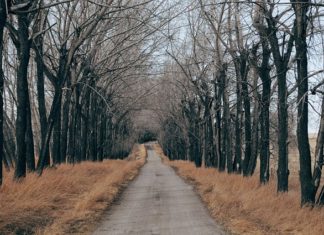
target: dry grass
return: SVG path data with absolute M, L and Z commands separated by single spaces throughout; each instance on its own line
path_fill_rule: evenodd
M 276 192 L 276 182 L 272 179 L 268 186 L 259 186 L 258 176 L 247 178 L 237 175 L 229 175 L 226 173 L 221 173 L 214 169 L 197 168 L 191 163 L 183 161 L 175 161 L 171 162 L 163 157 L 165 163 L 175 168 L 179 175 L 195 185 L 199 194 L 209 209 L 212 216 L 220 223 L 231 232 L 235 234 L 299 234 L 308 235 L 324 234 L 324 209 L 317 208 L 313 209 L 305 208 L 300 208 L 300 199 L 298 178 L 296 177 L 290 180 L 290 192 L 278 195 Z M 163 156 L 161 149 L 156 145 L 157 151 Z
M 298 177 L 299 167 L 299 152 L 297 147 L 293 147 L 295 148 L 289 148 L 289 165 L 290 173 L 293 174 L 297 174 Z M 316 136 L 310 136 L 309 139 L 309 141 L 311 149 L 311 153 L 313 157 L 312 160 L 312 166 L 314 163 L 314 159 L 316 143 Z M 272 166 L 273 170 L 277 168 L 276 164 Z
M 86 234 L 92 231 L 102 216 L 104 212 L 117 196 L 123 187 L 136 176 L 141 166 L 144 165 L 146 158 L 146 151 L 144 145 L 135 147 L 130 157 L 126 160 L 107 160 L 102 163 L 95 163 L 87 162 L 75 165 L 64 165 L 60 166 L 56 169 L 47 169 L 41 178 L 33 174 L 29 174 L 26 179 L 19 183 L 12 182 L 12 173 L 6 174 L 4 184 L 0 189 L 0 234 L 69 234 L 73 233 L 78 234 Z

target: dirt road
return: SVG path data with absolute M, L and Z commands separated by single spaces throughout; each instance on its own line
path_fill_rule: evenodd
M 199 198 L 193 190 L 193 187 L 187 184 L 180 178 L 175 173 L 171 168 L 161 163 L 161 160 L 153 150 L 148 150 L 148 157 L 147 162 L 134 182 L 125 190 L 117 204 L 113 206 L 104 220 L 101 226 L 95 231 L 94 235 L 101 235 L 105 234 L 110 235 L 141 234 L 162 235 L 205 235 L 226 234 L 213 220 Z

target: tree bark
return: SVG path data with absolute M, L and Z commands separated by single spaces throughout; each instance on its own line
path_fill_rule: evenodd
M 83 115 L 82 113 L 82 117 L 81 140 L 81 159 L 82 161 L 89 160 L 88 157 L 88 142 L 89 126 L 90 106 L 90 93 L 89 89 L 85 88 L 85 93 L 82 99 L 84 106 Z
M 76 114 L 75 105 L 72 103 L 75 102 L 75 88 L 72 93 L 70 95 L 74 94 L 74 96 L 73 101 L 70 97 L 70 102 L 71 110 L 69 111 L 69 115 L 70 117 L 65 121 L 69 121 L 67 128 L 68 130 L 65 136 L 69 138 L 65 140 L 66 142 L 66 147 L 65 145 L 66 151 L 66 156 L 65 158 L 68 163 L 70 163 L 74 164 L 75 162 L 75 148 L 76 150 L 75 141 L 75 134 L 76 126 L 75 128 L 76 122 L 75 123 L 76 118 Z M 60 153 L 62 154 L 64 151 L 64 150 Z M 64 120 L 63 122 L 63 127 L 64 125 Z M 63 140 L 63 139 L 64 138 L 60 139 Z
M 248 86 L 248 82 L 247 77 L 249 69 L 247 63 L 247 52 L 241 50 L 241 54 L 235 63 L 236 63 L 238 68 L 235 70 L 239 70 L 237 75 L 235 76 L 239 76 L 238 82 L 241 87 L 242 91 L 241 94 L 243 98 L 244 112 L 244 131 L 245 139 L 244 137 L 245 144 L 245 148 L 243 164 L 243 175 L 248 177 L 249 173 L 248 169 L 251 157 L 252 151 L 252 145 L 251 124 L 251 119 L 250 100 Z
M 242 169 L 242 141 L 241 137 L 242 133 L 241 127 L 242 128 L 241 122 L 242 112 L 242 93 L 241 84 L 242 82 L 240 74 L 240 68 L 236 61 L 235 65 L 236 75 L 237 80 L 236 83 L 236 109 L 235 130 L 235 151 L 234 164 L 233 162 L 235 172 L 240 174 Z
M 221 151 L 221 123 L 221 105 L 223 93 L 223 91 L 221 88 L 221 79 L 219 75 L 216 77 L 216 81 L 214 85 L 215 101 L 214 111 L 215 113 L 214 137 L 215 153 L 215 167 L 218 168 L 219 168 L 220 155 L 222 154 Z
M 251 61 L 252 65 L 255 67 L 258 74 L 262 81 L 261 113 L 260 116 L 261 140 L 260 157 L 260 183 L 265 184 L 269 181 L 270 153 L 270 123 L 269 116 L 270 112 L 271 84 L 271 79 L 270 74 L 271 68 L 269 64 L 271 53 L 268 37 L 271 32 L 269 29 L 269 25 L 270 21 L 268 21 L 268 29 L 264 24 L 266 7 L 265 2 L 258 1 L 254 14 L 253 21 L 253 25 L 257 30 L 260 36 L 260 41 L 262 48 L 262 59 L 261 64 L 262 65 L 258 66 L 257 61 L 257 54 L 258 44 L 252 51 L 253 57 Z
M 278 83 L 278 145 L 279 149 L 278 153 L 277 186 L 277 192 L 284 192 L 288 191 L 288 178 L 289 174 L 288 165 L 288 110 L 287 98 L 288 94 L 287 89 L 287 84 L 286 77 L 288 69 L 288 63 L 291 55 L 294 39 L 291 35 L 288 41 L 283 44 L 287 44 L 285 53 L 281 55 L 279 43 L 277 36 L 277 23 L 275 19 L 271 16 L 266 18 L 268 25 L 268 30 L 267 35 L 269 35 L 268 41 L 270 42 L 272 54 L 274 58 L 274 63 L 276 68 Z
M 227 171 L 228 173 L 232 173 L 234 169 L 231 145 L 230 131 L 231 122 L 230 113 L 229 98 L 228 83 L 228 79 L 226 78 L 227 66 L 226 64 L 223 64 L 222 71 L 221 69 L 220 75 L 221 85 L 223 104 L 223 111 L 222 132 L 222 142 L 221 153 L 219 162 L 219 171 L 224 171 L 225 169 L 225 165 L 227 165 Z
M 26 135 L 26 156 L 27 170 L 30 172 L 34 172 L 35 170 L 35 161 L 34 144 L 34 140 L 32 126 L 32 120 L 30 104 L 29 96 L 27 96 L 27 101 L 26 114 L 27 118 Z
M 195 130 L 197 141 L 196 143 L 199 143 L 194 147 L 196 147 L 195 152 L 196 152 L 195 155 L 194 160 L 196 167 L 201 167 L 202 165 L 202 156 L 200 144 L 201 144 L 201 140 L 200 138 L 201 134 L 199 120 L 200 122 L 199 118 L 196 118 L 195 123 Z
M 257 72 L 255 68 L 254 71 L 254 78 L 252 90 L 253 90 L 253 96 L 254 102 L 253 100 L 254 105 L 253 110 L 253 119 L 251 133 L 252 138 L 251 141 L 252 141 L 251 146 L 251 155 L 248 167 L 247 173 L 250 177 L 254 174 L 257 162 L 257 160 L 259 149 L 259 127 L 260 119 L 259 121 L 260 114 L 260 110 L 259 106 L 261 97 L 260 96 L 258 90 L 258 79 L 259 77 Z
M 41 135 L 41 146 L 43 146 L 45 142 L 46 135 L 47 129 L 47 114 L 45 98 L 44 81 L 43 49 L 43 36 L 41 35 L 35 39 L 35 58 L 37 69 L 37 94 L 39 119 L 40 123 Z M 47 151 L 46 154 L 44 162 L 44 166 L 47 167 L 50 165 L 50 158 L 49 151 Z M 41 30 L 40 26 L 39 25 L 39 30 Z M 49 146 L 47 146 L 47 149 L 49 149 Z
M 297 0 L 295 1 L 291 1 L 295 12 L 296 18 L 295 41 L 297 64 L 297 74 L 298 96 L 298 108 L 297 131 L 297 139 L 299 152 L 300 172 L 301 196 L 301 204 L 304 205 L 309 203 L 312 204 L 315 202 L 315 193 L 316 193 L 312 178 L 311 157 L 308 133 L 308 70 L 307 47 L 307 29 L 308 19 L 307 14 L 309 5 L 309 1 L 301 1 Z
M 81 114 L 82 116 L 80 101 L 80 95 L 81 91 L 80 85 L 77 85 L 75 88 L 75 118 L 73 142 L 75 147 L 75 149 L 73 152 L 75 161 L 77 162 L 81 162 L 81 137 L 82 119 Z
M 53 101 L 48 119 L 48 125 L 45 140 L 44 144 L 42 145 L 40 154 L 38 167 L 37 172 L 38 170 L 38 175 L 41 175 L 45 166 L 46 158 L 46 153 L 49 151 L 48 148 L 54 125 L 58 110 L 61 108 L 61 99 L 62 95 L 61 88 L 54 93 L 54 96 Z
M 55 94 L 61 94 L 61 95 L 57 96 L 58 100 L 56 101 L 58 102 L 57 105 L 54 116 L 53 123 L 53 137 L 52 156 L 53 164 L 60 164 L 61 162 L 61 146 L 60 148 L 61 140 L 61 112 L 62 94 L 61 87 L 60 86 L 56 84 L 55 87 Z
M 97 161 L 97 94 L 94 94 L 92 91 L 91 98 L 91 103 L 90 101 L 91 106 L 90 120 L 90 131 L 89 140 L 90 160 L 93 161 Z
M 68 134 L 69 130 L 71 132 L 72 130 L 70 129 L 72 126 L 69 127 L 70 108 L 71 98 L 72 97 L 71 82 L 70 77 L 67 78 L 65 97 L 65 100 L 63 106 L 62 128 L 61 132 L 60 145 L 60 163 L 65 163 L 66 161 L 67 150 L 68 140 Z
M 0 1 L 0 186 L 2 185 L 3 177 L 3 171 L 2 164 L 4 160 L 4 144 L 3 123 L 4 118 L 3 99 L 3 95 L 4 79 L 4 75 L 2 66 L 3 66 L 2 62 L 3 54 L 3 36 L 5 24 L 7 16 L 6 11 L 6 6 L 5 1 Z
M 29 22 L 27 14 L 18 15 L 18 36 L 19 40 L 18 51 L 18 57 L 19 63 L 17 75 L 17 108 L 16 131 L 17 157 L 17 163 L 14 176 L 17 180 L 21 178 L 26 176 L 26 149 L 27 151 L 26 141 L 27 123 L 28 119 L 27 115 L 29 107 L 28 96 L 28 67 L 30 55 L 30 42 L 28 38 L 29 34 L 28 29 Z
M 270 172 L 269 174 L 270 162 L 270 113 L 269 108 L 270 110 L 271 88 L 271 82 L 269 61 L 271 53 L 267 41 L 263 39 L 262 44 L 262 53 L 263 57 L 261 66 L 258 70 L 259 75 L 262 81 L 261 115 L 260 119 L 261 125 L 261 138 L 260 161 L 260 180 L 261 184 L 266 184 L 269 180 Z
M 320 126 L 319 131 L 317 137 L 315 153 L 315 161 L 313 173 L 313 179 L 314 191 L 317 192 L 320 185 L 320 182 L 322 174 L 322 169 L 324 162 L 324 95 L 322 98 L 322 104 L 321 115 Z M 324 195 L 321 193 L 318 198 L 316 203 L 322 204 L 323 206 L 324 202 Z M 324 186 L 321 191 L 324 192 Z
M 106 119 L 104 112 L 104 104 L 102 101 L 100 107 L 101 107 L 100 112 L 101 114 L 99 120 L 99 124 L 100 128 L 99 130 L 98 151 L 98 159 L 99 161 L 103 161 L 104 155 L 104 145 L 105 141 L 104 139 L 106 128 L 106 124 L 105 117 Z
M 204 116 L 204 139 L 205 159 L 205 165 L 206 167 L 210 167 L 214 166 L 214 162 L 213 145 L 213 127 L 210 110 L 211 106 L 212 103 L 210 98 L 208 97 L 205 98 L 205 102 L 204 109 L 205 109 Z

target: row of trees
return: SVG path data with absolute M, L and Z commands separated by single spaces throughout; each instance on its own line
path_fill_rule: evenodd
M 167 51 L 170 59 L 166 67 L 166 74 L 162 79 L 170 88 L 175 95 L 168 101 L 173 104 L 162 108 L 170 110 L 170 114 L 161 121 L 165 127 L 160 139 L 164 149 L 171 159 L 188 159 L 195 162 L 196 166 L 215 167 L 222 171 L 250 176 L 256 172 L 257 163 L 259 158 L 259 167 L 260 183 L 265 184 L 269 181 L 271 153 L 277 155 L 277 192 L 284 192 L 288 190 L 288 146 L 291 142 L 296 130 L 300 167 L 301 205 L 323 202 L 322 192 L 317 199 L 323 163 L 324 125 L 323 80 L 322 53 L 315 53 L 323 50 L 322 37 L 322 5 L 306 1 L 297 1 L 283 2 L 258 0 L 254 2 L 246 1 L 209 1 L 194 0 L 189 3 L 189 10 L 185 20 L 189 27 L 179 35 L 183 42 L 171 41 Z M 318 114 L 321 118 L 313 161 L 309 141 L 309 107 L 313 108 L 312 115 L 320 109 L 322 103 L 322 111 Z M 189 151 L 183 151 L 183 144 L 187 147 Z M 310 94 L 315 102 L 309 101 Z M 172 130 L 175 135 L 168 135 Z M 171 70 L 176 76 L 170 75 Z
M 0 160 L 7 170 L 15 169 L 15 179 L 20 179 L 30 172 L 37 170 L 38 174 L 42 174 L 43 169 L 49 166 L 64 163 L 75 163 L 86 160 L 101 161 L 106 157 L 123 157 L 127 155 L 136 139 L 133 132 L 132 111 L 137 110 L 143 95 L 140 85 L 152 65 L 152 53 L 159 48 L 161 39 L 155 35 L 164 27 L 168 19 L 162 17 L 165 1 L 160 1 L 94 0 L 90 1 L 78 0 L 54 1 L 40 0 L 20 1 L 0 0 L 0 93 Z M 2 182 L 2 164 L 0 164 L 0 183 Z

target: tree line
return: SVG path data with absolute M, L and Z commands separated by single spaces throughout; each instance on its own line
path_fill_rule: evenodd
M 187 2 L 188 11 L 182 21 L 187 26 L 180 36 L 182 42 L 171 40 L 166 52 L 169 56 L 165 68 L 165 74 L 161 79 L 171 92 L 163 95 L 168 104 L 162 104 L 162 109 L 169 110 L 169 114 L 165 115 L 160 112 L 162 130 L 159 139 L 166 154 L 172 159 L 187 159 L 194 162 L 197 166 L 215 167 L 220 171 L 241 174 L 246 177 L 259 173 L 260 184 L 269 183 L 271 161 L 276 161 L 277 170 L 276 175 L 278 192 L 288 192 L 289 170 L 288 149 L 296 139 L 299 156 L 299 174 L 301 193 L 301 205 L 323 204 L 324 198 L 320 182 L 323 163 L 324 125 L 323 66 L 322 20 L 323 6 L 309 1 L 292 1 L 283 3 L 276 1 L 232 1 L 196 0 Z M 309 124 L 314 125 L 318 120 L 318 132 L 315 153 L 311 152 L 309 141 Z M 317 113 L 317 121 L 309 120 L 309 114 Z
M 154 1 L 98 0 L 87 1 L 79 0 L 53 1 L 40 0 L 0 0 L 0 162 L 0 186 L 2 182 L 3 166 L 7 170 L 15 169 L 14 178 L 19 180 L 25 177 L 27 173 L 36 171 L 40 176 L 45 168 L 64 163 L 75 164 L 85 160 L 101 161 L 105 158 L 121 158 L 127 156 L 136 140 L 131 112 L 138 109 L 143 96 L 140 84 L 146 79 L 146 74 L 152 65 L 152 55 L 160 46 L 162 38 L 155 36 L 164 26 L 168 20 L 162 16 L 166 6 L 164 1 Z

